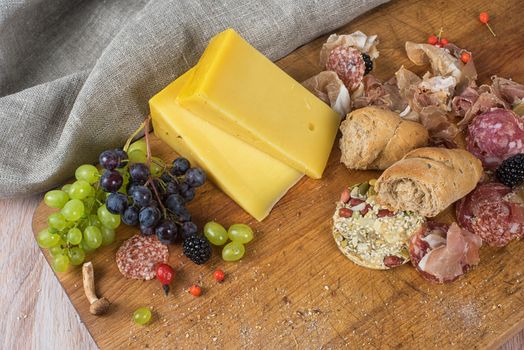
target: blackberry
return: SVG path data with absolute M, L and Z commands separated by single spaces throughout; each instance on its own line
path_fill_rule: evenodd
M 368 54 L 364 53 L 362 53 L 362 58 L 365 64 L 365 70 L 364 75 L 366 75 L 372 71 L 373 67 L 373 62 Z
M 184 255 L 198 265 L 203 264 L 209 260 L 211 256 L 211 246 L 209 242 L 205 237 L 195 235 L 193 236 L 186 237 L 183 243 L 183 251 Z
M 512 156 L 503 161 L 500 166 L 496 170 L 495 175 L 500 182 L 509 187 L 513 187 L 518 185 L 524 182 L 524 153 L 520 153 Z

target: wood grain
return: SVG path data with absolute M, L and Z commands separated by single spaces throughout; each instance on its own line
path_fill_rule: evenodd
M 338 348 L 344 346 L 363 348 L 495 348 L 523 327 L 522 269 L 520 261 L 524 247 L 524 242 L 517 242 L 502 250 L 483 248 L 481 266 L 452 285 L 436 286 L 427 284 L 408 266 L 385 272 L 368 271 L 352 264 L 339 253 L 330 235 L 330 220 L 334 202 L 344 186 L 376 174 L 363 172 L 349 172 L 338 164 L 339 152 L 334 149 L 325 177 L 319 181 L 304 179 L 288 193 L 262 225 L 256 223 L 224 195 L 210 185 L 203 188 L 191 208 L 198 224 L 214 218 L 226 225 L 236 222 L 250 223 L 257 231 L 256 240 L 248 246 L 247 257 L 237 264 L 222 262 L 216 255 L 210 266 L 198 267 L 186 262 L 178 247 L 173 247 L 171 262 L 180 267 L 173 294 L 166 300 L 155 283 L 124 280 L 118 274 L 112 257 L 117 245 L 106 248 L 94 257 L 100 292 L 115 303 L 110 315 L 102 318 L 91 316 L 78 283 L 81 278 L 76 270 L 58 277 L 100 348 L 133 347 L 209 346 L 214 347 Z M 387 78 L 402 64 L 412 68 L 402 49 L 406 40 L 421 41 L 442 26 L 448 39 L 473 51 L 481 82 L 496 74 L 524 81 L 524 68 L 517 64 L 524 45 L 519 30 L 523 24 L 518 13 L 520 1 L 492 2 L 470 1 L 467 8 L 459 3 L 404 1 L 389 4 L 371 12 L 338 31 L 348 33 L 358 29 L 379 35 L 381 55 L 375 71 L 376 76 Z M 278 63 L 299 81 L 320 71 L 317 63 L 318 51 L 325 37 L 300 48 Z M 149 327 L 134 326 L 129 319 L 131 312 L 141 305 L 154 306 L 155 322 Z M 491 21 L 498 35 L 495 40 L 476 20 L 479 7 L 493 14 Z M 184 291 L 186 287 L 199 280 L 205 287 L 205 296 L 195 300 Z M 222 285 L 212 283 L 211 272 L 219 265 L 228 273 L 228 280 Z M 162 143 L 155 142 L 155 152 L 167 158 L 175 156 Z M 34 228 L 41 229 L 46 210 L 40 206 L 35 215 Z M 128 228 L 119 231 L 121 240 L 133 233 Z

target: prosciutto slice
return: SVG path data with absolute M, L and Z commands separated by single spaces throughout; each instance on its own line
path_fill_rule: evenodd
M 444 283 L 453 281 L 465 273 L 473 266 L 478 264 L 480 260 L 479 253 L 479 249 L 482 244 L 482 239 L 466 230 L 462 229 L 454 222 L 450 225 L 428 222 L 426 228 L 411 238 L 410 243 L 410 251 L 411 261 L 424 278 L 430 281 L 440 283 Z
M 508 104 L 513 105 L 520 103 L 524 100 L 524 85 L 515 82 L 511 80 L 495 76 L 492 76 L 492 86 L 494 94 L 508 103 Z
M 336 73 L 332 71 L 323 71 L 318 74 L 308 79 L 301 84 L 316 96 L 329 105 L 343 118 L 344 118 L 351 109 L 351 101 L 349 92 L 342 81 L 338 77 Z
M 369 106 L 376 106 L 385 108 L 399 113 L 405 110 L 408 105 L 406 100 L 401 96 L 395 77 L 384 83 L 371 74 L 368 74 L 363 78 L 361 91 L 356 91 L 353 95 L 353 106 L 355 109 Z

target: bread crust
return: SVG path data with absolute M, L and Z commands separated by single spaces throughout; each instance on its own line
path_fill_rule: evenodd
M 450 205 L 473 190 L 481 178 L 483 173 L 481 162 L 468 151 L 460 149 L 449 149 L 429 147 L 425 147 L 408 152 L 402 160 L 397 162 L 383 172 L 376 184 L 377 202 L 394 210 L 405 210 L 412 211 L 427 217 L 433 217 L 437 215 Z
M 412 150 L 426 145 L 429 137 L 426 129 L 420 124 L 412 121 L 404 120 L 396 113 L 391 111 L 371 106 L 352 111 L 341 124 L 340 128 L 342 135 L 339 144 L 341 151 L 341 162 L 351 169 L 359 169 L 364 170 L 369 169 L 382 170 L 387 168 L 400 159 L 407 153 Z

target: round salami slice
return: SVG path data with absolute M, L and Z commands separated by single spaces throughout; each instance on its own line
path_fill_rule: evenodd
M 524 122 L 522 118 L 511 111 L 505 109 L 497 108 L 476 117 L 468 127 L 467 148 L 474 155 L 481 160 L 485 169 L 492 170 L 496 169 L 504 160 L 515 154 L 524 153 Z
M 155 278 L 155 265 L 160 262 L 165 263 L 168 261 L 169 253 L 167 246 L 159 242 L 156 236 L 150 236 L 136 235 L 123 242 L 116 254 L 116 263 L 121 273 L 127 278 L 146 280 L 150 280 Z
M 366 67 L 360 51 L 349 46 L 342 45 L 335 48 L 329 54 L 326 64 L 326 69 L 336 72 L 339 77 L 347 88 L 351 91 L 356 89 L 362 81 Z
M 486 183 L 479 186 L 464 198 L 460 200 L 456 207 L 457 219 L 461 226 L 469 230 L 483 239 L 488 245 L 492 246 L 501 247 L 506 245 L 512 240 L 520 238 L 524 235 L 524 221 L 522 215 L 524 211 L 524 205 L 522 205 L 520 197 L 512 192 L 511 188 L 499 183 Z

